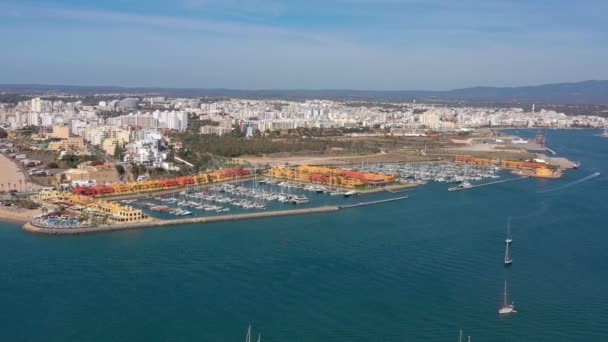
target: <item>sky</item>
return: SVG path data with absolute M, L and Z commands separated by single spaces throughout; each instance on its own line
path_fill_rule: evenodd
M 199 88 L 266 89 L 442 90 L 476 86 L 518 86 L 608 78 L 608 0 L 230 0 L 48 0 L 42 1 L 0 0 L 0 83 L 19 83 Z

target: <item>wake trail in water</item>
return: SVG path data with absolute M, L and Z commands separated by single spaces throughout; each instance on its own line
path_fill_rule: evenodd
M 555 188 L 542 191 L 537 192 L 539 193 L 548 193 L 558 191 L 574 186 L 592 179 L 597 177 L 601 174 L 598 172 L 595 173 L 577 180 L 566 184 Z
M 512 220 L 521 220 L 528 219 L 533 217 L 542 216 L 546 215 L 547 210 L 549 207 L 548 203 L 544 202 L 543 201 L 541 205 L 538 209 L 531 212 L 525 215 L 515 216 L 510 216 Z

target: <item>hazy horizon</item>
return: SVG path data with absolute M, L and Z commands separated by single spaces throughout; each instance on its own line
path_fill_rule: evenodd
M 178 0 L 171 5 L 159 0 L 125 2 L 114 0 L 91 4 L 75 0 L 21 1 L 0 1 L 0 34 L 5 48 L 0 56 L 0 84 L 17 84 L 181 88 L 217 88 L 247 90 L 447 90 L 481 86 L 512 87 L 574 82 L 608 78 L 608 26 L 603 19 L 608 3 L 597 0 L 583 0 L 576 3 L 548 3 L 539 1 L 467 0 L 456 2 L 444 0 L 313 0 L 303 3 L 284 0 Z

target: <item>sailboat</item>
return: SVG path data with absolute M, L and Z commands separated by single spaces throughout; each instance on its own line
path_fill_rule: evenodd
M 510 233 L 510 225 L 511 219 L 509 216 L 508 220 L 507 233 L 505 241 L 506 244 L 511 244 L 512 242 L 512 237 Z
M 513 261 L 510 254 L 509 249 L 510 243 L 508 243 L 507 242 L 505 251 L 504 262 L 505 266 L 509 266 L 511 265 Z
M 608 137 L 608 125 L 604 127 L 604 131 L 602 135 L 600 136 L 604 137 Z
M 507 304 L 507 281 L 505 280 L 504 288 L 503 301 L 502 305 L 499 309 L 498 311 L 500 315 L 511 314 L 509 313 L 514 313 L 516 312 L 514 304 Z
M 246 341 L 244 342 L 251 342 L 251 325 L 249 325 L 248 328 L 246 337 Z M 261 342 L 261 334 L 258 334 L 257 342 Z

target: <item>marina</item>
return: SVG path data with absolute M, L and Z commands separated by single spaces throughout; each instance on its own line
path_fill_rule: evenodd
M 445 191 L 451 184 L 432 181 L 409 192 L 409 199 L 368 206 L 309 214 L 276 216 L 263 219 L 188 223 L 200 219 L 212 220 L 218 213 L 206 211 L 201 217 L 162 214 L 185 223 L 166 223 L 163 229 L 127 229 L 109 234 L 92 234 L 75 237 L 25 234 L 15 224 L 5 223 L 0 231 L 5 246 L 1 252 L 7 277 L 3 279 L 6 306 L 16 309 L 4 318 L 9 340 L 92 340 L 107 341 L 118 335 L 130 340 L 165 340 L 244 341 L 248 325 L 252 325 L 251 340 L 256 340 L 260 331 L 264 341 L 445 341 L 457 340 L 460 327 L 472 341 L 531 340 L 604 341 L 608 319 L 604 303 L 606 276 L 602 270 L 607 251 L 605 223 L 605 173 L 574 185 L 569 185 L 597 170 L 605 169 L 608 144 L 598 144 L 601 138 L 583 130 L 553 133 L 557 150 L 572 149 L 563 155 L 581 160 L 585 167 L 566 174 L 561 181 L 530 179 L 458 194 L 457 201 Z M 323 200 L 338 197 L 292 188 L 311 199 L 310 204 L 294 205 L 270 201 L 266 210 L 234 208 L 228 214 L 265 215 L 274 204 L 290 211 L 321 205 Z M 347 199 L 340 197 L 343 206 L 391 197 L 386 191 Z M 510 250 L 519 263 L 506 270 L 503 263 L 507 234 L 512 238 Z M 498 309 L 510 304 L 517 313 L 499 314 Z M 89 306 L 65 301 L 74 297 L 86 299 Z M 156 202 L 153 197 L 173 197 L 166 193 L 136 200 Z M 337 324 L 344 327 L 361 327 L 347 332 L 332 329 Z M 89 329 L 92 324 L 102 324 L 98 329 Z M 92 291 L 102 284 L 104 291 Z M 160 201 L 158 205 L 174 206 Z
M 126 224 L 89 226 L 85 227 L 72 227 L 68 225 L 59 229 L 56 227 L 51 227 L 39 225 L 34 222 L 27 223 L 21 227 L 23 230 L 35 233 L 55 235 L 69 235 L 93 233 L 116 231 L 125 230 L 158 227 L 165 227 L 189 224 L 198 224 L 257 219 L 275 217 L 291 216 L 309 214 L 316 214 L 334 212 L 346 209 L 375 205 L 392 202 L 400 201 L 409 198 L 406 196 L 375 201 L 358 203 L 346 206 L 327 206 L 295 209 L 236 214 L 203 217 L 181 218 L 166 220 L 156 219 L 151 221 Z

